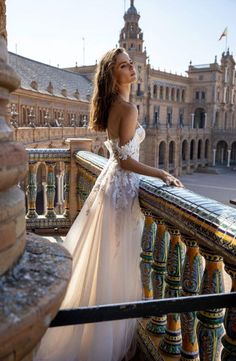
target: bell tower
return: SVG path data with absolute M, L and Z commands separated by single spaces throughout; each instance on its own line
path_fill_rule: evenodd
M 119 46 L 125 48 L 131 58 L 135 63 L 136 70 L 137 74 L 137 82 L 134 84 L 132 84 L 130 98 L 137 106 L 139 114 L 139 120 L 143 125 L 147 124 L 148 119 L 147 108 L 148 86 L 148 70 L 149 64 L 147 64 L 147 60 L 146 51 L 143 47 L 144 40 L 143 39 L 143 33 L 139 25 L 140 14 L 137 11 L 134 5 L 134 0 L 130 0 L 130 6 L 124 15 L 124 27 L 121 29 L 119 41 Z
M 142 53 L 143 51 L 143 34 L 140 28 L 138 23 L 140 18 L 140 16 L 136 9 L 134 5 L 134 0 L 131 0 L 129 9 L 125 12 L 124 17 L 124 19 L 125 23 L 123 28 L 120 33 L 119 45 L 124 48 L 130 53 L 132 52 L 138 53 Z

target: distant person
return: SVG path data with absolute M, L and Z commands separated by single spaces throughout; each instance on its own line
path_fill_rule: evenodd
M 71 228 L 65 240 L 65 246 L 71 253 L 73 257 L 73 274 L 61 308 L 67 308 L 98 305 L 142 300 L 139 266 L 141 242 L 144 220 L 138 201 L 139 179 L 139 174 L 161 178 L 165 183 L 182 188 L 182 183 L 167 172 L 146 165 L 139 162 L 139 147 L 145 136 L 145 131 L 138 122 L 138 114 L 137 107 L 129 102 L 130 84 L 136 81 L 136 73 L 134 65 L 126 51 L 120 47 L 107 52 L 103 57 L 98 66 L 95 81 L 90 118 L 90 127 L 97 131 L 107 131 L 108 139 L 105 143 L 110 153 L 110 159 L 102 171 L 82 209 Z M 54 328 L 48 330 L 43 340 L 36 360 L 61 361 L 120 361 L 131 356 L 132 343 L 136 329 L 136 320 L 124 320 Z

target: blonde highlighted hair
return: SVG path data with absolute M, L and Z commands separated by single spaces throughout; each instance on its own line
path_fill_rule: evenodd
M 113 74 L 117 56 L 126 50 L 122 48 L 117 48 L 109 51 L 103 56 L 97 67 L 97 70 L 95 75 L 93 95 L 92 97 L 90 115 L 89 128 L 90 128 L 96 131 L 104 131 L 107 129 L 107 125 L 109 113 L 110 108 L 112 104 L 116 99 L 118 95 L 116 85 L 116 81 Z

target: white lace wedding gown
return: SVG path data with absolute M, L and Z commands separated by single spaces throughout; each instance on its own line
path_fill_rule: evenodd
M 119 147 L 119 139 L 106 141 L 105 144 L 110 153 L 110 159 L 99 176 L 88 198 L 66 237 L 65 246 L 73 256 L 73 268 L 72 277 L 64 300 L 61 308 L 68 308 L 125 302 L 130 301 L 141 300 L 141 286 L 139 266 L 142 234 L 144 220 L 139 206 L 138 199 L 139 175 L 120 168 L 118 158 L 123 159 L 130 157 L 139 160 L 139 146 L 145 135 L 144 129 L 139 125 L 132 139 L 124 146 Z M 41 343 L 39 351 L 34 360 L 39 361 L 121 361 L 125 356 L 130 348 L 136 330 L 136 320 L 125 320 L 104 322 L 75 326 L 60 327 L 48 329 Z

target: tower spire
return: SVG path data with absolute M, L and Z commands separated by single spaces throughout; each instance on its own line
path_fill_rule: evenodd
M 134 0 L 131 0 L 130 2 L 130 6 L 134 6 Z

